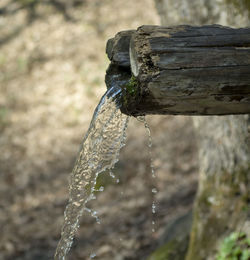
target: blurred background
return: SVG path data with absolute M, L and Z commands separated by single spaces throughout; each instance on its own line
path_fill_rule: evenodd
M 1 0 L 0 5 L 0 231 L 0 259 L 41 260 L 52 259 L 60 234 L 63 218 L 63 214 L 68 198 L 68 178 L 74 164 L 80 144 L 87 130 L 95 107 L 105 92 L 104 75 L 109 63 L 105 53 L 106 41 L 121 30 L 134 29 L 143 24 L 161 24 L 153 0 L 32 0 Z M 119 184 L 105 172 L 98 181 L 105 187 L 104 192 L 98 193 L 96 200 L 89 203 L 89 207 L 99 212 L 101 224 L 97 224 L 94 218 L 85 213 L 81 220 L 80 227 L 68 259 L 88 259 L 91 253 L 96 252 L 96 259 L 145 259 L 164 239 L 166 226 L 177 218 L 190 212 L 197 187 L 197 177 L 198 167 L 195 138 L 191 118 L 176 116 L 147 116 L 153 140 L 152 157 L 157 177 L 155 185 L 159 191 L 156 195 L 157 212 L 155 217 L 156 225 L 156 232 L 152 234 L 152 181 L 147 133 L 143 124 L 134 118 L 130 119 L 126 145 L 122 150 L 120 158 L 113 173 L 120 178 Z

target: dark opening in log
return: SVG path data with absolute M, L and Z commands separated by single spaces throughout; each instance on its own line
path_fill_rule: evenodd
M 108 88 L 116 84 L 124 88 L 124 94 L 122 100 L 122 112 L 133 116 L 149 114 L 213 115 L 246 114 L 250 113 L 250 28 L 244 28 L 236 29 L 215 25 L 197 27 L 184 25 L 175 27 L 149 26 L 142 26 L 135 30 L 120 32 L 114 38 L 109 40 L 107 46 L 107 53 L 111 63 L 106 75 L 106 83 Z M 130 79 L 134 74 L 132 85 Z

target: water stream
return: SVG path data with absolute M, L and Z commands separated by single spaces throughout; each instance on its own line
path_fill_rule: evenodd
M 156 187 L 156 179 L 155 168 L 153 163 L 152 150 L 153 141 L 152 140 L 151 131 L 149 125 L 146 120 L 145 116 L 139 116 L 138 115 L 137 120 L 143 123 L 148 136 L 148 149 L 150 161 L 150 165 L 151 173 L 152 181 L 151 179 L 152 187 L 151 191 L 152 193 L 152 223 L 151 221 L 152 227 L 152 233 L 156 232 L 155 231 L 155 227 L 156 223 L 155 216 L 157 212 L 156 207 L 157 209 L 156 202 L 156 195 L 158 192 L 157 188 Z
M 64 260 L 71 247 L 74 237 L 79 225 L 79 220 L 84 210 L 88 211 L 99 223 L 99 219 L 96 211 L 86 208 L 86 203 L 95 198 L 94 194 L 96 182 L 98 175 L 108 169 L 112 174 L 112 169 L 118 160 L 120 150 L 124 145 L 126 134 L 125 134 L 128 122 L 128 117 L 120 112 L 119 105 L 116 98 L 121 94 L 119 89 L 113 87 L 107 91 L 101 100 L 94 113 L 91 123 L 83 141 L 79 154 L 72 172 L 70 176 L 69 193 L 69 201 L 64 213 L 64 221 L 61 234 L 61 238 L 57 247 L 54 259 L 60 260 Z

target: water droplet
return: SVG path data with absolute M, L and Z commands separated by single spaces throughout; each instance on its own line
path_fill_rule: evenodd
M 116 183 L 119 183 L 120 181 L 120 179 L 118 179 L 117 178 Z
M 156 212 L 156 206 L 154 201 L 152 204 L 152 213 L 155 214 Z
M 152 153 L 152 148 L 153 144 L 152 140 L 151 131 L 149 126 L 146 120 L 145 116 L 141 116 L 136 118 L 141 122 L 144 123 L 144 126 L 148 135 L 148 143 L 149 151 L 150 163 L 151 173 L 153 178 L 156 178 L 154 166 L 153 162 Z
M 104 188 L 105 187 L 101 186 L 98 191 L 102 192 L 103 190 L 104 192 Z
M 97 211 L 92 211 L 92 216 L 96 216 L 97 215 Z
M 150 223 L 152 223 L 152 231 L 154 234 L 155 230 L 155 224 L 156 224 L 154 220 Z
M 81 204 L 77 202 L 74 202 L 73 205 L 75 205 L 77 207 L 81 206 Z
M 95 258 L 96 256 L 96 254 L 95 253 L 91 253 L 90 258 Z
M 91 211 L 91 209 L 90 209 L 86 207 L 85 206 L 84 210 L 90 213 Z
M 109 174 L 114 180 L 115 176 L 111 170 L 109 173 Z
M 152 191 L 152 193 L 156 194 L 158 192 L 156 188 L 153 188 Z

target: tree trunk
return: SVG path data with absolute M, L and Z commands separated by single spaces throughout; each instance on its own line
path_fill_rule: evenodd
M 194 124 L 197 130 L 200 144 L 199 151 L 200 167 L 199 190 L 196 198 L 190 242 L 186 260 L 194 260 L 215 259 L 215 255 L 219 245 L 224 237 L 233 231 L 240 230 L 250 234 L 250 225 L 249 212 L 242 209 L 249 207 L 250 195 L 250 157 L 248 123 L 248 116 L 225 116 L 221 117 L 211 116 L 209 117 L 194 117 Z M 163 24 L 167 26 L 186 23 L 200 25 L 218 23 L 229 26 L 234 26 L 243 27 L 249 25 L 248 9 L 246 7 L 242 15 L 238 14 L 233 5 L 229 4 L 230 0 L 195 0 L 191 1 L 185 0 L 155 0 Z
M 250 177 L 249 146 L 247 116 L 225 116 L 220 118 L 216 117 L 203 118 L 199 117 L 194 120 L 200 144 L 199 149 L 200 167 L 199 188 L 196 200 L 193 220 L 193 224 L 188 254 L 186 259 L 190 260 L 197 259 L 214 259 L 215 254 L 221 241 L 225 236 L 234 231 L 241 230 L 249 232 L 249 219 L 247 219 L 249 212 L 244 210 L 249 208 L 250 192 Z

